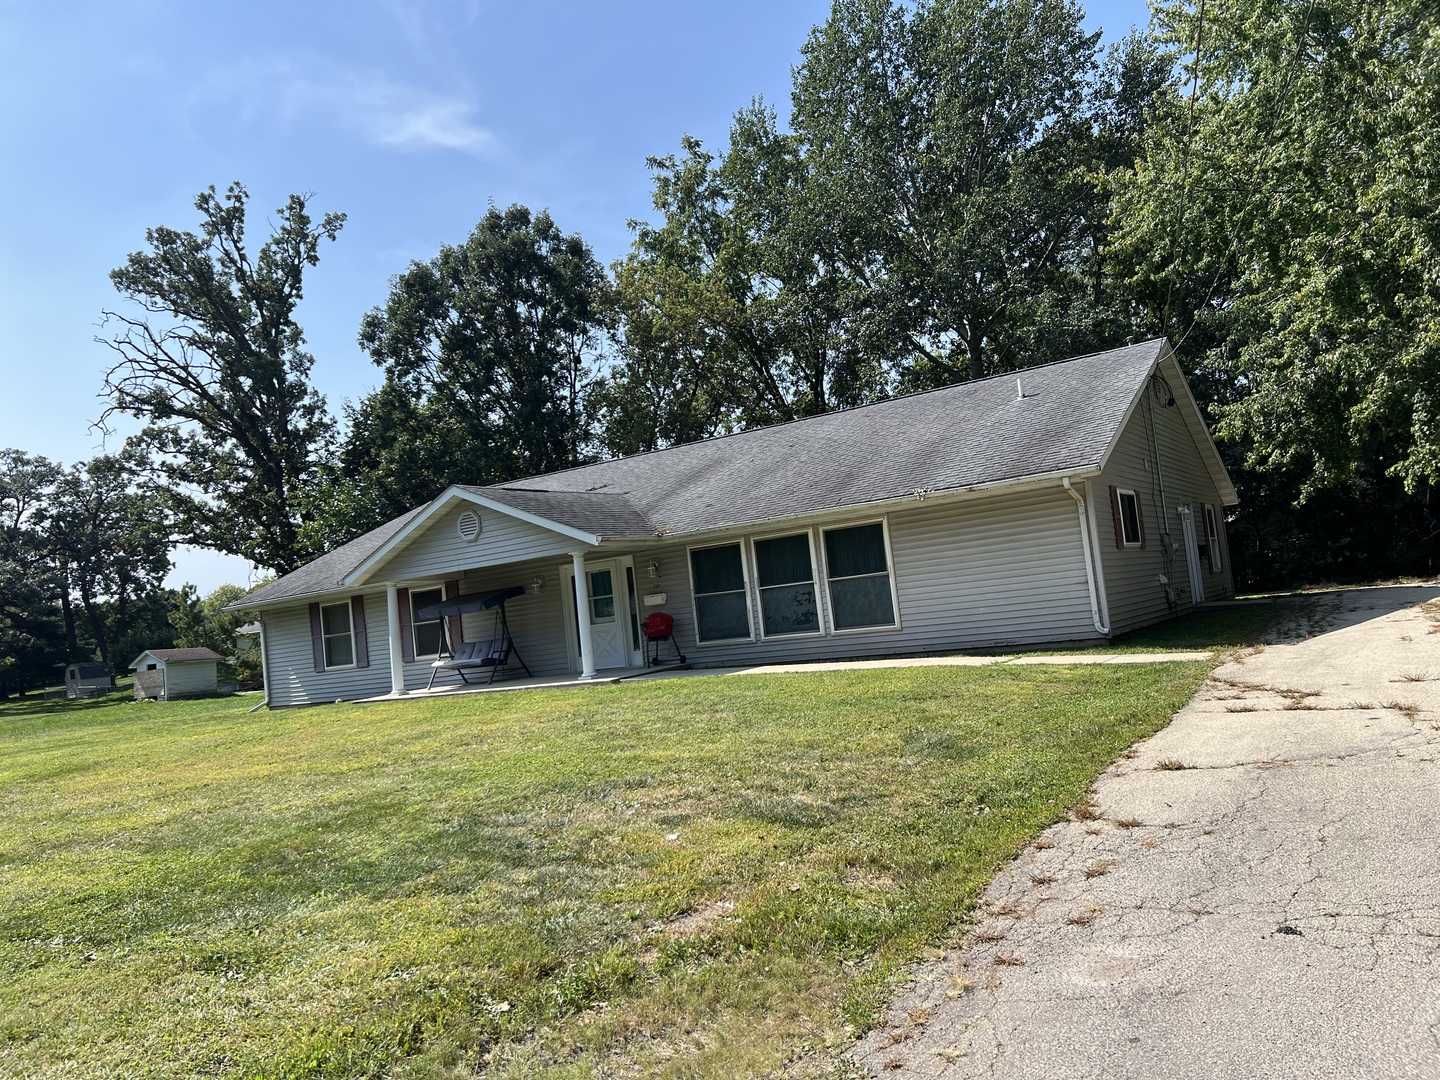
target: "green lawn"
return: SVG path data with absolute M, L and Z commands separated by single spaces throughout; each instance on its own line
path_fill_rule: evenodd
M 1240 604 L 1228 609 L 1206 609 L 1172 619 L 1117 637 L 1109 648 L 1114 651 L 1136 652 L 1182 650 L 1206 650 L 1225 651 L 1261 644 L 1279 626 L 1303 617 L 1315 607 L 1311 601 L 1287 600 L 1270 603 Z
M 872 1021 L 902 965 L 953 936 L 988 877 L 1041 828 L 1066 813 L 1102 767 L 1167 721 L 1204 679 L 1207 663 L 1059 668 L 942 668 L 703 678 L 248 714 L 253 698 L 50 710 L 0 706 L 0 1076 L 36 1077 L 735 1076 L 765 1074 L 790 1062 L 799 1074 L 829 1070 L 852 1032 Z

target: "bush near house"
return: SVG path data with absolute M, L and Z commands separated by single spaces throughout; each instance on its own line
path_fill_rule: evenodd
M 135 704 L 0 708 L 0 798 L 6 823 L 0 869 L 0 1074 L 20 1076 L 284 1077 L 597 1075 L 738 1076 L 827 1069 L 855 1029 L 871 1021 L 902 966 L 952 935 L 994 870 L 1081 798 L 1094 775 L 1131 743 L 1161 727 L 1205 677 L 1207 664 L 913 669 L 701 678 L 248 714 L 246 699 L 179 702 L 160 713 Z

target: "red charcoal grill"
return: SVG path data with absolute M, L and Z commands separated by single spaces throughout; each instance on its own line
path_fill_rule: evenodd
M 646 658 L 646 666 L 657 666 L 660 662 L 660 648 L 662 642 L 669 641 L 677 655 L 677 662 L 683 664 L 687 658 L 681 653 L 673 636 L 674 620 L 668 613 L 656 612 L 646 616 L 641 622 L 641 629 L 647 641 Z

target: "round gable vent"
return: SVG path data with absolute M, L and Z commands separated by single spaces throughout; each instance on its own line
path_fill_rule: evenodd
M 476 541 L 481 534 L 482 524 L 479 514 L 471 509 L 464 509 L 457 517 L 457 529 L 460 536 L 466 543 Z

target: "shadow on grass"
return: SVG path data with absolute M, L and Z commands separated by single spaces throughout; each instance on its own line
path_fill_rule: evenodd
M 1118 636 L 1113 641 L 1114 646 L 1136 650 L 1216 650 L 1257 645 L 1267 642 L 1280 627 L 1294 620 L 1298 606 L 1291 602 L 1270 602 L 1202 610 Z
M 62 713 L 75 715 L 121 703 L 133 701 L 133 690 L 127 686 L 104 695 L 88 698 L 71 700 L 60 697 L 46 698 L 34 695 L 0 701 L 0 721 L 26 719 L 44 715 Z

